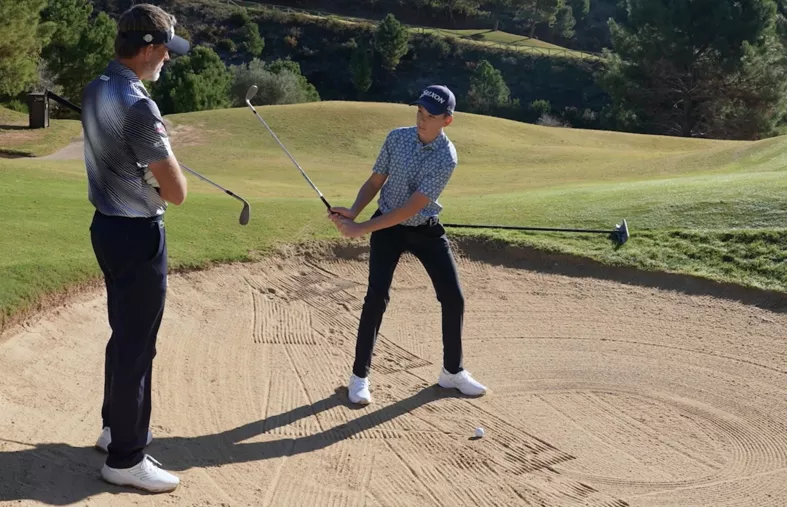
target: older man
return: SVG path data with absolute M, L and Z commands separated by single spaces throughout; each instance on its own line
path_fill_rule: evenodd
M 103 430 L 95 446 L 109 453 L 100 475 L 108 482 L 154 492 L 172 491 L 180 479 L 158 467 L 158 462 L 142 452 L 151 439 L 150 430 L 152 366 L 156 350 L 156 340 L 164 309 L 167 286 L 167 248 L 163 218 L 168 201 L 179 206 L 187 196 L 187 182 L 172 151 L 160 112 L 141 80 L 156 80 L 170 53 L 184 54 L 190 50 L 189 43 L 174 34 L 175 18 L 159 8 L 148 4 L 139 4 L 125 12 L 118 21 L 114 58 L 103 73 L 86 86 L 81 100 L 89 200 L 96 209 L 90 229 L 94 253 L 105 278 L 109 323 L 113 331 L 106 347 L 104 400 L 102 410 Z

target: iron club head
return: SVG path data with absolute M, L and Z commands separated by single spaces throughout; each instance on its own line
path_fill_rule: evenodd
M 251 101 L 251 100 L 256 94 L 259 88 L 255 85 L 251 85 L 247 91 L 246 96 L 246 102 Z
M 249 221 L 250 217 L 250 207 L 248 203 L 244 199 L 244 205 L 241 213 L 239 219 L 239 223 L 242 225 L 247 225 Z

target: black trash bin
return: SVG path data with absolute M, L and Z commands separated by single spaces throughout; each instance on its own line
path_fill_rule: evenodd
M 50 124 L 48 99 L 45 92 L 36 92 L 28 94 L 29 120 L 29 127 L 34 129 L 37 128 L 47 128 Z

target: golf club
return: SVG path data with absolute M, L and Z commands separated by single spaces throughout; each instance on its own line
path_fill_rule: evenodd
M 305 173 L 305 172 L 264 120 L 258 113 L 250 101 L 256 94 L 259 88 L 255 85 L 251 85 L 248 90 L 245 99 L 246 103 L 251 109 L 255 115 L 266 128 L 271 135 L 296 166 L 307 181 L 316 192 L 329 211 L 331 207 L 321 192 Z
M 621 224 L 617 224 L 613 230 L 580 229 L 566 228 L 533 227 L 517 226 L 481 225 L 449 224 L 449 223 L 444 224 L 445 227 L 464 228 L 499 229 L 508 230 L 552 231 L 563 232 L 591 233 L 608 234 L 610 238 L 614 240 L 619 245 L 623 245 L 629 238 L 629 231 L 627 222 L 624 218 Z
M 242 226 L 248 224 L 250 216 L 250 205 L 246 200 L 205 177 L 181 163 L 180 166 L 201 179 L 223 191 L 227 194 L 243 202 L 243 208 L 239 217 L 239 222 Z
M 190 172 L 201 179 L 223 191 L 229 195 L 243 202 L 244 206 L 239 217 L 239 223 L 242 225 L 247 225 L 250 217 L 250 205 L 246 200 L 212 181 L 193 170 L 180 163 L 180 167 Z M 56 101 L 64 105 L 81 114 L 81 108 L 47 90 L 46 96 L 52 98 Z

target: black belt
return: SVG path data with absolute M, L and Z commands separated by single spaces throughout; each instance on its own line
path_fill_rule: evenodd
M 396 224 L 399 226 L 413 229 L 422 228 L 432 227 L 440 224 L 439 217 L 428 217 L 424 223 L 414 225 Z M 372 216 L 371 218 L 374 218 L 383 214 L 379 208 L 378 208 Z
M 164 217 L 163 215 L 157 215 L 146 217 L 132 217 L 117 215 L 108 215 L 96 209 L 95 214 L 105 219 L 115 220 L 121 222 L 153 222 L 151 221 L 159 222 L 163 221 Z

